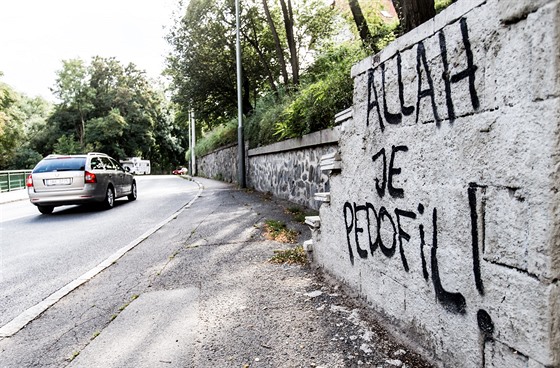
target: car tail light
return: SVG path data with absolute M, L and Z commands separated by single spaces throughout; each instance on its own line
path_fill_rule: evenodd
M 29 174 L 26 181 L 26 186 L 29 187 L 33 187 L 33 181 L 32 176 L 33 175 Z
M 96 175 L 87 171 L 85 171 L 85 183 L 95 183 L 97 182 L 96 177 Z

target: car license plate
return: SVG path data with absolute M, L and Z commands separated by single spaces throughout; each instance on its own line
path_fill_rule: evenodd
M 59 179 L 47 179 L 45 183 L 47 186 L 64 185 L 70 185 L 71 183 L 71 178 L 63 178 Z

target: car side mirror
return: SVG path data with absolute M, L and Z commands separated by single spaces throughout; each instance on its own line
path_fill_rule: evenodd
M 130 172 L 130 170 L 131 172 L 130 167 L 126 166 L 128 167 L 124 167 L 124 169 L 126 172 Z

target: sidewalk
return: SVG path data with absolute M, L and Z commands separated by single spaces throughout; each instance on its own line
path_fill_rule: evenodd
M 113 367 L 117 368 L 134 367 L 271 367 L 325 367 L 430 367 L 420 357 L 398 342 L 372 318 L 372 314 L 362 303 L 345 292 L 343 287 L 310 266 L 270 263 L 275 250 L 293 248 L 294 244 L 284 244 L 264 238 L 264 225 L 267 220 L 284 221 L 289 228 L 299 232 L 299 244 L 310 237 L 310 231 L 287 211 L 293 204 L 216 181 L 195 178 L 204 188 L 201 197 L 167 224 L 96 277 L 69 294 L 12 337 L 0 340 L 0 367 Z
M 16 201 L 24 200 L 28 200 L 29 198 L 28 199 L 27 189 L 18 189 L 20 190 L 15 190 L 7 192 L 1 192 L 0 195 L 0 204 L 8 203 Z

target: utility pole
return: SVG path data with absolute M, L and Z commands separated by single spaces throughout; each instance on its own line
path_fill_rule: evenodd
M 242 78 L 241 58 L 240 33 L 239 0 L 235 0 L 236 20 L 236 53 L 237 75 L 237 87 L 238 109 L 238 181 L 241 188 L 246 188 L 245 163 L 245 150 L 243 128 L 242 92 Z
M 191 111 L 189 111 L 189 117 L 191 128 L 191 166 L 192 164 L 191 172 L 191 176 L 195 176 L 196 174 L 195 152 L 195 140 L 196 142 L 195 135 L 195 124 L 194 113 L 191 109 Z

